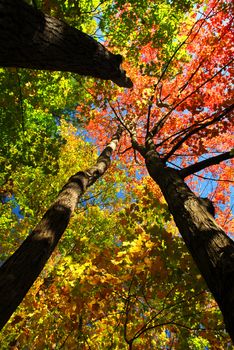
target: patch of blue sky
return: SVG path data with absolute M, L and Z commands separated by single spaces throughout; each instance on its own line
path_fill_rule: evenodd
M 8 203 L 6 202 L 11 202 L 11 209 L 13 214 L 16 215 L 18 221 L 19 221 L 25 217 L 22 214 L 20 207 L 17 203 L 15 198 L 13 194 L 11 197 L 8 197 L 8 196 L 3 199 L 3 202 Z
M 103 45 L 105 42 L 105 38 L 104 34 L 101 30 L 100 28 L 101 14 L 98 15 L 100 16 L 94 16 L 94 18 L 97 24 L 97 28 L 93 36 L 97 38 L 99 42 L 101 42 Z

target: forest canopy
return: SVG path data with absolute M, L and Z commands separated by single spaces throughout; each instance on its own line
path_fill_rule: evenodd
M 137 349 L 232 349 L 234 338 L 234 279 L 233 160 L 234 154 L 233 125 L 233 2 L 228 0 L 184 1 L 172 0 L 89 1 L 59 0 L 10 1 L 0 0 L 1 50 L 0 67 L 0 209 L 0 324 L 3 328 L 0 338 L 2 349 Z M 18 22 L 26 13 L 28 18 L 19 30 Z

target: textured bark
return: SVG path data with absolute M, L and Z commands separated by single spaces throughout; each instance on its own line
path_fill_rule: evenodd
M 96 165 L 83 172 L 79 172 L 70 178 L 59 194 L 57 200 L 53 203 L 49 209 L 44 215 L 42 219 L 18 249 L 0 268 L 0 329 L 4 326 L 10 317 L 22 300 L 40 273 L 57 244 L 68 224 L 72 213 L 75 209 L 80 196 L 84 193 L 86 189 L 94 183 L 99 177 L 103 175 L 108 168 L 111 162 L 110 158 L 117 145 L 122 132 L 120 127 L 109 144 L 103 151 L 97 160 Z
M 21 0 L 0 0 L 0 66 L 9 67 L 17 67 L 50 70 L 67 71 L 113 81 L 118 85 L 124 87 L 132 87 L 132 83 L 130 79 L 126 77 L 125 71 L 121 69 L 122 56 L 111 54 L 106 48 L 91 37 L 55 18 L 45 15 L 40 11 L 27 4 Z
M 146 165 L 150 175 L 161 189 L 168 204 L 171 213 L 188 249 L 197 265 L 209 288 L 219 306 L 224 318 L 227 332 L 230 334 L 232 341 L 234 341 L 234 243 L 217 224 L 211 214 L 209 214 L 202 202 L 192 192 L 185 183 L 176 170 L 165 167 L 158 157 L 156 151 L 152 150 L 146 153 L 145 157 L 146 161 Z

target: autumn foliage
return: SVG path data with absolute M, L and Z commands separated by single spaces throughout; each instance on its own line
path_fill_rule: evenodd
M 65 234 L 42 272 L 17 310 L 3 330 L 0 338 L 3 349 L 128 349 L 231 349 L 230 337 L 225 329 L 221 312 L 190 255 L 175 224 L 159 185 L 148 175 L 146 154 L 150 145 L 166 169 L 176 169 L 197 197 L 209 197 L 215 207 L 215 220 L 231 238 L 234 233 L 232 202 L 233 186 L 233 70 L 233 5 L 231 1 L 147 1 L 111 2 L 87 1 L 70 2 L 37 1 L 40 8 L 101 39 L 110 51 L 125 56 L 122 66 L 133 82 L 133 89 L 119 88 L 111 82 L 79 77 L 71 73 L 0 69 L 3 107 L 1 130 L 1 185 L 0 189 L 1 209 L 0 259 L 2 263 L 17 249 L 53 201 L 69 177 L 90 167 L 121 124 L 124 130 L 110 169 L 80 200 Z M 203 161 L 223 154 L 224 158 L 203 166 Z

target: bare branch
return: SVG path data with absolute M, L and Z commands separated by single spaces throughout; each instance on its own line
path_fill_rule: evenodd
M 191 75 L 184 85 L 177 90 L 181 93 L 179 94 L 181 94 L 185 88 L 186 88 L 189 83 L 193 78 L 196 74 L 202 65 L 203 63 L 206 59 L 206 57 L 204 57 L 198 65 L 194 72 Z M 215 49 L 212 50 L 212 51 L 213 52 Z
M 212 181 L 219 182 L 223 182 L 234 183 L 234 181 L 232 180 L 221 179 L 213 178 L 209 177 L 196 174 L 192 174 L 195 176 L 202 179 Z M 175 167 L 181 170 L 182 170 L 184 169 L 174 163 L 169 161 L 168 163 L 169 163 Z
M 213 124 L 219 121 L 224 117 L 230 112 L 234 109 L 234 103 L 226 108 L 225 109 L 221 114 L 211 120 L 196 127 L 186 134 L 177 144 L 173 146 L 171 150 L 164 158 L 164 160 L 167 161 L 174 153 L 177 149 L 179 149 L 184 142 L 193 135 L 204 129 L 204 128 Z
M 182 299 L 177 302 L 173 304 L 165 305 L 165 301 L 173 290 L 173 288 L 167 294 L 163 303 L 163 307 L 148 320 L 135 334 L 133 338 L 133 340 L 137 339 L 139 337 L 144 333 L 151 329 L 153 329 L 161 326 L 164 325 L 160 323 L 150 326 L 155 319 L 158 318 L 159 315 L 164 313 L 164 311 L 171 311 L 175 307 L 177 308 L 179 305 L 187 303 L 191 300 L 195 299 L 194 300 L 205 292 L 205 290 L 202 290 L 194 295 L 193 295 L 187 299 L 186 298 Z M 168 321 L 170 322 L 166 324 L 171 324 L 172 322 L 173 321 Z
M 127 148 L 123 151 L 119 152 L 119 154 L 122 154 L 120 155 L 124 154 L 132 149 L 132 146 L 131 146 Z
M 171 144 L 172 144 L 183 135 L 184 135 L 191 130 L 192 127 L 201 126 L 201 123 L 206 122 L 204 121 L 210 120 L 211 116 L 205 117 L 205 118 L 196 122 L 191 126 L 191 125 L 183 129 L 178 131 L 166 138 L 164 140 L 154 146 L 157 148 L 161 146 L 166 142 L 175 137 L 171 142 Z M 185 156 L 189 156 L 191 155 L 187 155 Z M 216 112 L 215 115 L 217 114 Z M 178 156 L 180 156 L 179 154 Z
M 201 84 L 194 90 L 186 96 L 169 110 L 169 112 L 159 120 L 157 124 L 152 128 L 151 132 L 154 137 L 159 131 L 160 131 L 171 114 L 174 110 L 186 100 L 194 94 L 201 88 L 206 84 L 216 77 L 219 74 L 230 64 L 234 61 L 234 58 L 233 58 L 226 64 L 215 73 L 209 78 Z
M 128 339 L 127 333 L 127 329 L 129 318 L 129 314 L 131 307 L 131 300 L 132 296 L 131 293 L 131 289 L 135 275 L 134 271 L 133 274 L 133 275 L 129 285 L 127 297 L 125 303 L 125 313 L 124 330 L 124 338 L 127 343 L 129 346 L 131 345 L 133 340 L 132 339 Z
M 218 164 L 223 161 L 234 158 L 234 153 L 231 151 L 229 151 L 214 157 L 206 159 L 202 161 L 198 162 L 183 169 L 179 172 L 181 177 L 184 178 L 185 178 L 190 175 L 200 171 L 212 165 Z
M 201 178 L 205 180 L 213 181 L 218 182 L 223 182 L 234 183 L 234 182 L 233 180 L 219 179 L 208 177 L 195 174 L 194 175 L 194 176 Z
M 181 42 L 175 50 L 170 58 L 166 64 L 160 76 L 156 85 L 155 86 L 155 91 L 165 74 L 170 64 L 176 55 L 177 53 L 181 48 L 187 41 L 192 34 L 193 32 L 193 30 L 198 23 L 201 22 L 194 37 L 193 38 L 189 43 L 191 44 L 194 39 L 197 35 L 205 22 L 209 17 L 211 12 L 213 11 L 213 7 L 204 19 L 198 19 L 193 25 L 189 31 L 187 36 L 184 41 Z
M 193 78 L 199 70 L 202 65 L 205 60 L 206 62 L 207 57 L 205 56 L 198 65 L 194 72 L 193 72 L 189 78 L 183 86 L 178 89 L 181 94 L 182 92 L 185 88 L 186 88 L 188 84 Z M 217 42 L 221 41 L 221 40 L 227 33 L 227 31 L 224 31 L 222 35 L 220 35 L 217 39 L 216 38 Z M 214 47 L 210 53 L 209 55 L 212 55 L 216 49 L 217 47 L 218 46 L 214 46 Z
M 153 101 L 155 93 L 157 86 L 157 84 L 155 84 L 154 87 L 154 89 L 149 101 L 148 109 L 147 120 L 147 125 L 146 138 L 148 137 L 150 126 L 150 119 L 151 111 L 153 103 Z
M 115 109 L 111 104 L 108 100 L 108 102 L 110 106 L 110 107 L 114 113 L 117 119 L 121 124 L 123 128 L 127 130 L 130 135 L 131 137 L 132 135 L 132 133 L 126 124 L 126 122 L 125 124 L 121 117 L 119 117 Z
M 161 74 L 156 84 L 154 84 L 154 91 L 151 97 L 150 98 L 148 109 L 147 122 L 147 127 L 146 138 L 148 137 L 150 125 L 150 117 L 151 111 L 156 90 L 164 76 L 169 66 L 173 60 L 177 53 L 181 48 L 184 44 L 185 45 L 190 36 L 193 32 L 193 30 L 198 23 L 201 22 L 197 31 L 195 35 L 191 41 L 188 43 L 191 43 L 195 38 L 199 32 L 201 28 L 207 19 L 209 18 L 210 14 L 213 10 L 212 8 L 208 14 L 207 14 L 205 18 L 197 20 L 193 25 L 189 31 L 187 36 L 185 40 L 180 43 L 175 50 L 163 69 Z M 206 59 L 204 58 L 194 73 L 190 78 L 189 81 L 190 81 L 200 67 L 203 62 Z M 187 82 L 183 89 L 181 90 L 181 93 L 186 86 L 187 86 Z M 166 104 L 166 107 L 169 108 L 169 104 Z

